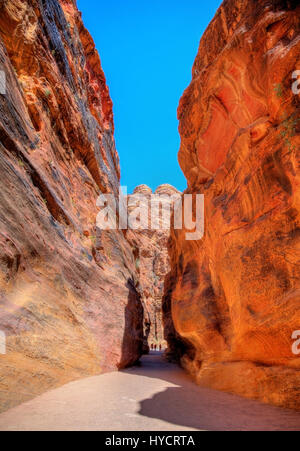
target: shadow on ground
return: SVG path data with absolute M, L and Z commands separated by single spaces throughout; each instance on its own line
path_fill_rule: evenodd
M 127 371 L 131 374 L 142 375 L 152 378 L 165 380 L 176 387 L 170 387 L 148 399 L 141 401 L 139 414 L 147 417 L 159 419 L 173 424 L 200 430 L 219 431 L 300 431 L 300 413 L 263 404 L 259 402 L 245 399 L 234 395 L 199 387 L 176 365 L 165 362 L 161 353 L 151 354 L 143 358 L 140 365 Z

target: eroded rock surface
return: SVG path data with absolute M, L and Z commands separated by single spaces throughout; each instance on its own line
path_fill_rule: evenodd
M 7 95 L 0 95 L 0 328 L 6 335 L 7 354 L 0 356 L 0 410 L 4 410 L 56 386 L 77 378 L 128 366 L 138 359 L 142 350 L 143 328 L 143 308 L 136 288 L 138 276 L 131 247 L 121 231 L 102 232 L 95 227 L 97 213 L 96 200 L 100 193 L 118 193 L 120 176 L 118 156 L 115 147 L 112 105 L 97 51 L 89 34 L 84 27 L 74 0 L 8 0 L 0 3 L 0 68 L 6 75 Z
M 292 332 L 300 329 L 299 241 L 299 96 L 292 92 L 293 72 L 300 69 L 299 5 L 297 1 L 283 1 L 225 0 L 202 38 L 193 70 L 192 82 L 182 97 L 178 112 L 180 123 L 181 144 L 179 160 L 188 181 L 188 192 L 205 194 L 205 237 L 200 241 L 185 241 L 185 231 L 173 231 L 170 249 L 172 271 L 169 277 L 164 305 L 166 322 L 172 316 L 175 330 L 168 337 L 172 350 L 180 348 L 183 364 L 195 377 L 199 384 L 291 408 L 300 409 L 300 358 L 292 353 Z

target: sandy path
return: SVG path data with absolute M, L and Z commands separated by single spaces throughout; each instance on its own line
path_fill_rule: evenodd
M 175 365 L 164 362 L 159 354 L 143 357 L 141 365 L 118 373 L 110 373 L 70 383 L 58 389 L 48 392 L 33 400 L 23 404 L 0 415 L 0 430 L 86 430 L 131 431 L 135 430 L 154 431 L 219 430 L 300 430 L 300 414 L 242 399 L 232 395 L 201 388 L 195 385 L 184 372 Z

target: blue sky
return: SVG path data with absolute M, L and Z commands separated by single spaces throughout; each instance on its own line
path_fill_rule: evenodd
M 178 132 L 177 109 L 180 97 L 191 80 L 191 71 L 201 36 L 220 5 L 222 0 L 105 0 L 78 0 L 78 7 L 83 13 L 83 20 L 93 37 L 99 52 L 114 106 L 115 138 L 121 164 L 121 182 L 131 192 L 137 185 L 146 184 L 154 190 L 161 184 L 170 183 L 182 192 L 186 187 L 186 181 L 179 166 L 177 156 L 180 144 L 180 138 Z

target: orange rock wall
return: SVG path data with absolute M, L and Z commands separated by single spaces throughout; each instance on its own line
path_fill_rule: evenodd
M 0 356 L 0 411 L 27 400 L 49 389 L 74 379 L 124 367 L 135 362 L 141 354 L 143 335 L 143 309 L 137 288 L 138 278 L 132 249 L 121 231 L 103 232 L 96 228 L 96 200 L 100 193 L 118 193 L 120 172 L 118 156 L 115 147 L 112 105 L 97 51 L 89 34 L 84 27 L 75 2 L 70 0 L 8 0 L 0 3 L 0 69 L 6 74 L 7 92 L 0 98 L 0 330 L 6 334 L 7 353 Z
M 300 313 L 299 258 L 300 254 L 299 197 L 299 96 L 292 92 L 293 72 L 300 69 L 299 5 L 297 1 L 237 0 L 225 0 L 202 38 L 193 69 L 192 81 L 181 99 L 178 112 L 181 141 L 179 161 L 188 182 L 188 193 L 205 194 L 205 235 L 201 241 L 185 241 L 185 231 L 173 231 L 170 246 L 172 271 L 167 282 L 164 302 L 165 322 L 168 326 L 173 321 L 174 330 L 169 333 L 170 351 L 179 351 L 183 365 L 192 373 L 199 384 L 286 407 L 300 409 L 300 358 L 292 353 L 292 332 L 300 329 Z

